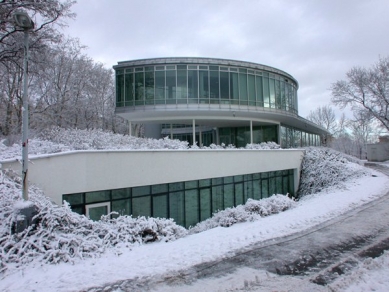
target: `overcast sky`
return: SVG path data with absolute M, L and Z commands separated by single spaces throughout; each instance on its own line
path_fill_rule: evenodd
M 119 61 L 158 57 L 187 56 L 224 58 L 258 63 L 278 68 L 294 76 L 299 81 L 299 115 L 305 117 L 314 109 L 322 105 L 330 104 L 331 93 L 329 89 L 332 83 L 345 78 L 346 72 L 354 66 L 368 67 L 375 63 L 380 56 L 389 56 L 389 0 L 383 0 L 228 0 L 79 0 L 72 8 L 77 15 L 75 19 L 68 21 L 69 27 L 64 31 L 68 36 L 79 38 L 81 43 L 89 48 L 84 52 L 96 61 L 102 62 L 110 68 Z

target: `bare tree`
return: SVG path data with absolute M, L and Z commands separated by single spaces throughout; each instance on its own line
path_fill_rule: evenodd
M 348 121 L 347 121 L 345 113 L 342 113 L 340 119 L 338 121 L 338 127 L 337 136 L 344 134 L 347 132 L 347 125 Z
M 331 106 L 327 105 L 319 107 L 318 108 L 310 112 L 310 113 L 307 117 L 307 119 L 324 128 L 333 135 L 335 135 L 338 130 L 338 126 L 335 113 Z
M 53 42 L 57 43 L 62 39 L 62 35 L 56 30 L 56 26 L 65 26 L 63 20 L 67 18 L 72 18 L 76 15 L 70 11 L 71 6 L 77 1 L 69 0 L 42 0 L 38 1 L 26 0 L 4 0 L 0 2 L 0 63 L 16 60 L 22 56 L 23 48 L 23 38 L 22 29 L 15 27 L 13 19 L 13 12 L 21 10 L 27 12 L 33 20 L 35 24 L 35 28 L 30 33 L 30 51 L 40 50 L 44 47 Z
M 95 62 L 82 52 L 83 47 L 76 39 L 65 39 L 56 28 L 65 25 L 64 20 L 75 15 L 69 10 L 76 0 L 0 0 L 0 134 L 7 136 L 11 134 L 16 134 L 20 133 L 21 115 L 21 84 L 23 73 L 22 67 L 23 61 L 23 32 L 14 26 L 12 17 L 14 12 L 20 10 L 26 11 L 37 25 L 30 33 L 29 91 L 30 107 L 30 126 L 32 130 L 40 131 L 45 128 L 54 125 L 67 128 L 100 128 L 122 133 L 128 133 L 128 123 L 114 114 L 115 106 L 115 91 L 113 70 L 104 68 L 102 64 Z
M 106 130 L 125 133 L 128 127 L 124 121 L 114 115 L 115 105 L 115 91 L 113 70 L 105 68 L 102 64 L 95 62 L 82 52 L 83 46 L 75 39 L 66 39 L 59 45 L 52 46 L 52 48 L 46 51 L 40 62 L 35 65 L 39 67 L 31 87 L 31 93 L 35 102 L 32 108 L 31 125 L 38 130 L 53 126 L 53 125 L 65 128 L 73 128 L 88 129 L 99 128 Z
M 36 74 L 32 94 L 37 102 L 33 112 L 35 116 L 34 120 L 38 127 L 45 127 L 45 124 L 63 127 L 78 127 L 74 124 L 77 119 L 73 114 L 84 106 L 79 104 L 80 96 L 87 78 L 86 70 L 86 65 L 81 62 L 81 48 L 77 40 L 69 39 L 59 45 L 55 46 L 48 50 L 37 66 L 41 66 L 40 73 Z
M 76 2 L 69 0 L 42 0 L 38 1 L 26 0 L 4 0 L 0 2 L 0 118 L 0 134 L 7 135 L 20 133 L 21 113 L 21 88 L 23 56 L 23 33 L 21 29 L 16 27 L 13 20 L 13 14 L 17 11 L 26 11 L 35 23 L 35 27 L 30 33 L 30 39 L 29 44 L 30 50 L 29 54 L 30 58 L 29 69 L 29 85 L 36 75 L 35 65 L 41 61 L 40 56 L 42 56 L 53 43 L 58 43 L 62 41 L 62 35 L 57 31 L 56 27 L 66 25 L 62 20 L 75 15 L 70 12 L 70 7 Z
M 338 129 L 336 134 L 331 141 L 328 146 L 334 149 L 347 154 L 351 155 L 352 153 L 352 149 L 351 145 L 353 144 L 353 138 L 349 133 L 349 131 L 347 127 L 348 125 L 348 121 L 344 113 L 343 112 L 338 122 Z
M 332 102 L 342 108 L 347 106 L 351 106 L 352 111 L 358 116 L 372 117 L 378 121 L 383 128 L 389 131 L 389 57 L 384 58 L 379 58 L 378 62 L 370 68 L 364 68 L 354 67 L 346 74 L 347 78 L 347 81 L 342 80 L 332 84 Z
M 344 112 L 341 117 L 338 121 L 338 128 L 337 135 L 333 137 L 331 141 L 328 146 L 334 149 L 347 154 L 355 156 L 361 159 L 365 159 L 367 154 L 366 149 L 366 144 L 374 142 L 378 134 L 376 132 L 377 126 L 375 121 L 372 117 L 365 113 L 354 113 L 353 119 L 346 119 Z
M 361 159 L 365 159 L 367 155 L 366 144 L 373 142 L 375 135 L 375 128 L 373 124 L 374 120 L 368 113 L 358 112 L 354 114 L 354 119 L 348 121 L 348 126 L 352 132 L 354 144 L 354 155 Z
M 5 70 L 0 70 L 0 115 L 0 133 L 5 135 L 16 134 L 20 131 L 21 125 L 21 116 L 22 96 L 21 87 L 23 74 L 22 69 L 18 66 L 14 66 L 16 65 L 12 63 L 7 65 L 9 66 L 2 68 Z

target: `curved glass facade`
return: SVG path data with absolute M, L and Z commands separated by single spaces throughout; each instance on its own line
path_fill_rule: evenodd
M 145 137 L 161 138 L 165 135 L 202 146 L 208 146 L 213 143 L 245 147 L 247 143 L 276 142 L 286 148 L 320 144 L 320 135 L 328 135 L 327 131 L 298 115 L 298 100 L 297 96 L 298 82 L 288 73 L 272 67 L 243 61 L 209 58 L 170 57 L 136 60 L 119 62 L 114 68 L 116 76 L 116 114 L 134 123 L 145 123 Z M 157 128 L 158 124 L 166 124 L 166 127 Z M 183 129 L 176 129 L 178 124 Z
M 196 64 L 196 59 L 185 64 L 184 61 L 160 64 L 151 59 L 147 65 L 144 61 L 141 65 L 136 62 L 129 62 L 115 66 L 116 76 L 116 107 L 127 107 L 172 104 L 226 104 L 278 109 L 297 114 L 298 110 L 297 99 L 298 83 L 288 75 L 278 70 L 273 68 L 255 64 L 235 61 L 232 65 L 224 65 L 223 62 L 217 63 L 217 59 L 208 59 L 210 64 Z M 268 70 L 260 68 L 268 68 Z
M 320 135 L 310 133 L 289 127 L 283 125 L 283 126 L 280 127 L 280 137 L 281 139 L 280 144 L 282 148 L 294 148 L 299 147 L 316 146 L 320 146 L 321 144 Z

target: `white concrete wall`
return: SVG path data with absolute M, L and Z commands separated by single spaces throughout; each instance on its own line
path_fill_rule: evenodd
M 367 159 L 368 161 L 372 161 L 381 162 L 389 160 L 389 143 L 378 143 L 374 144 L 367 144 Z
M 54 202 L 61 204 L 63 194 L 121 188 L 155 184 L 176 182 L 209 178 L 290 169 L 295 169 L 295 189 L 297 190 L 299 179 L 301 162 L 304 154 L 304 150 L 197 150 L 109 151 L 82 151 L 56 154 L 30 158 L 28 177 L 29 181 L 42 188 L 47 196 L 51 197 Z M 2 169 L 12 169 L 20 173 L 21 165 L 17 160 L 1 161 Z

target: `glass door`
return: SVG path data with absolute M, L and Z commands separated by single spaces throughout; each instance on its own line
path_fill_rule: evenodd
M 102 215 L 106 215 L 110 213 L 110 202 L 103 202 L 105 203 L 90 204 L 85 206 L 86 208 L 86 216 L 90 218 L 92 220 L 96 221 L 100 220 Z

